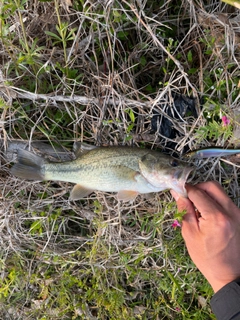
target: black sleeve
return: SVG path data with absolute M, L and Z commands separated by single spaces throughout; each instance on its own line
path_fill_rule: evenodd
M 240 279 L 235 281 L 234 281 L 226 285 L 217 292 L 212 298 L 210 302 L 213 313 L 216 315 L 217 320 L 240 320 Z

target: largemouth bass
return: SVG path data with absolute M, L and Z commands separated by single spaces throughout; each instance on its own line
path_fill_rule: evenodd
M 117 192 L 117 199 L 125 201 L 133 201 L 138 194 L 157 192 L 167 189 L 172 189 L 186 197 L 185 183 L 189 174 L 193 168 L 188 167 L 185 163 L 175 159 L 160 152 L 145 149 L 128 147 L 96 147 L 90 146 L 82 152 L 82 148 L 78 147 L 76 151 L 76 160 L 58 163 L 49 161 L 30 152 L 25 150 L 18 150 L 18 162 L 12 167 L 11 172 L 17 177 L 30 180 L 47 180 L 71 182 L 76 184 L 70 194 L 70 200 L 77 200 L 86 197 L 94 191 Z

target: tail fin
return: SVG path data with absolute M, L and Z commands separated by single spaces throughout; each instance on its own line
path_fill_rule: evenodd
M 44 180 L 44 166 L 45 160 L 39 156 L 33 153 L 26 150 L 20 149 L 18 151 L 18 163 L 14 164 L 14 165 L 11 169 L 11 173 L 16 176 L 23 179 L 32 180 Z

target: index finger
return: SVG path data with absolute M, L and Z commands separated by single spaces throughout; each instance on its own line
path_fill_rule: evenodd
M 231 211 L 231 209 L 236 208 L 235 204 L 232 201 L 228 196 L 223 188 L 218 182 L 214 181 L 210 181 L 206 182 L 200 183 L 196 185 L 198 188 L 204 191 L 217 203 L 227 212 Z
M 205 220 L 209 218 L 209 217 L 213 217 L 216 218 L 216 215 L 220 213 L 226 213 L 224 208 L 211 197 L 204 189 L 198 188 L 198 184 L 197 186 L 187 185 L 186 188 L 188 193 L 188 197 L 192 202 L 201 215 L 201 217 Z

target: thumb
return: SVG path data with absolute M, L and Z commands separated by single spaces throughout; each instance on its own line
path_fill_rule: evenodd
M 183 197 L 173 190 L 170 190 L 171 193 L 174 199 L 176 200 L 177 204 L 178 211 L 183 212 L 181 211 L 186 211 L 186 213 L 183 217 L 183 222 L 182 227 L 183 229 L 188 228 L 190 228 L 194 226 L 198 227 L 198 218 L 197 220 L 195 209 L 192 202 L 187 198 Z

